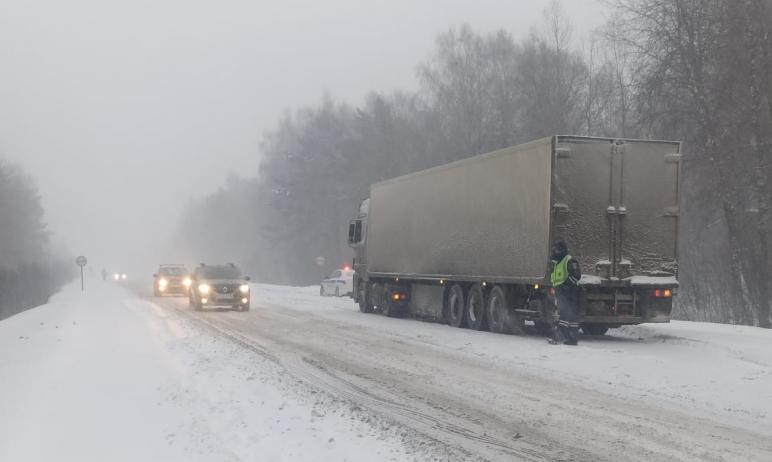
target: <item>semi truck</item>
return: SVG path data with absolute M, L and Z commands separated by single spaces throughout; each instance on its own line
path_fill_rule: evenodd
M 504 333 L 523 333 L 531 329 L 547 329 L 555 322 L 556 310 L 549 276 L 551 269 L 550 249 L 553 243 L 563 239 L 581 266 L 579 320 L 584 332 L 600 336 L 610 328 L 633 324 L 669 322 L 678 283 L 677 274 L 681 142 L 570 136 L 553 136 L 372 184 L 355 217 L 349 224 L 348 242 L 354 251 L 354 298 L 363 313 L 379 312 L 389 316 L 406 316 L 448 323 L 453 326 Z

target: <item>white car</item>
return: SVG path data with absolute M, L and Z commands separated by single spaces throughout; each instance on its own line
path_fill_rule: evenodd
M 340 270 L 336 270 L 328 277 L 321 282 L 320 289 L 320 296 L 349 296 L 353 294 L 353 282 L 354 270 L 347 267 Z

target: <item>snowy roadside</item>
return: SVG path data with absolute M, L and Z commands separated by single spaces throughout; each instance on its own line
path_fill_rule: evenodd
M 303 311 L 312 311 L 317 315 L 369 328 L 389 331 L 402 338 L 441 350 L 452 350 L 517 374 L 525 373 L 565 381 L 612 396 L 658 406 L 676 408 L 688 414 L 704 417 L 766 435 L 772 435 L 772 331 L 751 327 L 677 321 L 667 324 L 650 324 L 613 329 L 603 337 L 583 337 L 576 348 L 550 346 L 539 336 L 505 336 L 452 328 L 444 325 L 361 314 L 350 298 L 319 297 L 318 287 L 293 287 L 253 284 L 253 300 Z
M 304 393 L 290 378 L 284 377 L 279 366 L 253 352 L 198 327 L 120 287 L 93 281 L 89 292 L 81 294 L 75 285 L 67 287 L 48 304 L 0 321 L 0 461 L 189 461 L 287 460 L 295 461 L 410 460 L 418 456 L 408 454 L 402 445 L 399 430 L 381 426 L 331 397 Z

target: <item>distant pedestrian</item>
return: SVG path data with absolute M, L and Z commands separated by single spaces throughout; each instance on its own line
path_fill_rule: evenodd
M 552 261 L 551 284 L 554 291 L 555 299 L 559 313 L 559 322 L 553 333 L 550 343 L 554 344 L 577 345 L 579 325 L 578 320 L 579 312 L 579 281 L 581 277 L 581 269 L 578 261 L 569 254 L 567 244 L 563 241 L 556 241 L 552 247 Z

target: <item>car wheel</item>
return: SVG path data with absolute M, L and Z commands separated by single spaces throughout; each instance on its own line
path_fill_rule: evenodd
M 194 311 L 202 311 L 203 309 L 203 307 L 201 303 L 196 301 L 191 297 L 189 297 L 189 303 L 191 307 L 192 307 Z

